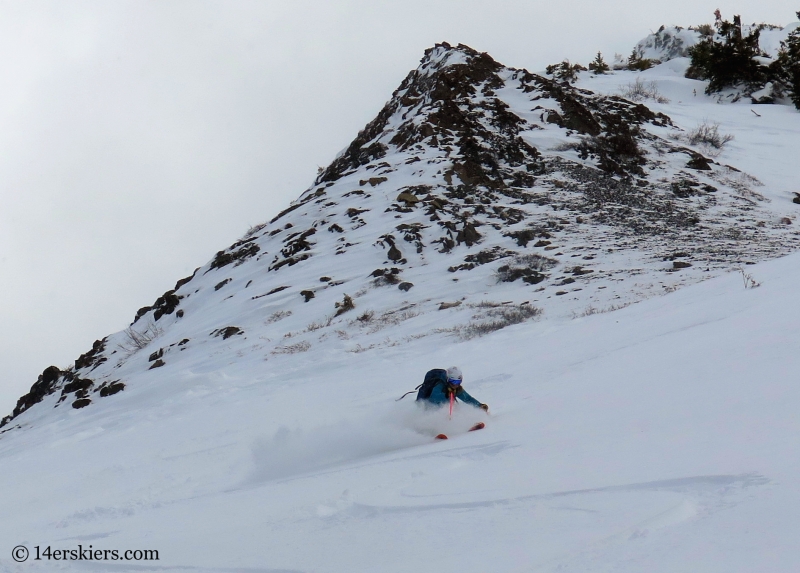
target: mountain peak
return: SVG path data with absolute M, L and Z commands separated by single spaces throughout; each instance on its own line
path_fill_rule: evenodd
M 442 150 L 448 157 L 455 149 L 460 156 L 445 176 L 445 181 L 452 181 L 452 173 L 457 174 L 463 183 L 493 186 L 502 185 L 494 155 L 510 161 L 512 165 L 535 164 L 538 152 L 518 138 L 520 118 L 507 112 L 508 106 L 495 97 L 494 90 L 502 88 L 505 84 L 498 74 L 507 69 L 493 60 L 490 56 L 463 45 L 454 48 L 444 42 L 427 50 L 417 69 L 410 72 L 375 119 L 365 127 L 342 155 L 320 174 L 317 184 L 336 181 L 349 171 L 384 157 L 391 147 L 405 153 L 416 146 Z M 479 115 L 491 125 L 481 125 Z M 487 153 L 489 146 L 494 150 Z
M 434 44 L 433 47 L 426 49 L 418 67 L 415 72 L 430 74 L 449 66 L 456 65 L 474 65 L 476 59 L 480 60 L 478 64 L 488 65 L 493 66 L 496 70 L 501 68 L 502 66 L 496 62 L 486 53 L 482 53 L 464 44 L 458 44 L 455 48 L 446 42 Z

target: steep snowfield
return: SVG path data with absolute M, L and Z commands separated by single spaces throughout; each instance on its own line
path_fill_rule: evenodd
M 430 344 L 423 340 L 367 353 L 320 356 L 319 361 L 215 371 L 190 363 L 168 377 L 158 376 L 96 405 L 0 439 L 0 501 L 5 517 L 0 526 L 8 550 L 16 544 L 56 548 L 159 549 L 160 561 L 151 570 L 220 571 L 599 571 L 797 571 L 800 503 L 799 389 L 795 379 L 799 367 L 800 311 L 795 303 L 800 255 L 794 255 L 747 268 L 763 286 L 745 290 L 740 274 L 733 273 L 610 313 L 510 327 L 489 337 L 457 344 Z M 435 443 L 432 433 L 461 430 L 484 413 L 461 407 L 451 422 L 444 413 L 422 414 L 408 398 L 396 404 L 392 399 L 416 384 L 428 367 L 460 364 L 470 392 L 492 406 L 486 429 Z M 4 554 L 0 571 L 141 571 L 143 563 L 32 562 L 17 566 Z

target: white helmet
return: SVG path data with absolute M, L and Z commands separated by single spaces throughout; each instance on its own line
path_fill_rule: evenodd
M 463 379 L 463 376 L 461 371 L 457 366 L 453 366 L 447 369 L 447 377 L 449 382 L 456 384 L 460 384 Z

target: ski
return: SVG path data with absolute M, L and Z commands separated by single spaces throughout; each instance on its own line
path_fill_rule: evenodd
M 479 430 L 485 428 L 485 423 L 481 422 L 479 422 L 475 424 L 468 430 L 470 431 L 474 431 Z M 441 440 L 445 440 L 450 438 L 446 435 L 447 434 L 441 433 L 437 435 L 436 434 L 435 439 Z

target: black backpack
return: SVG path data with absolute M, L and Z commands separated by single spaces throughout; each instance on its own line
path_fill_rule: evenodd
M 429 399 L 433 389 L 439 382 L 447 383 L 447 374 L 445 369 L 432 369 L 426 373 L 423 383 L 418 387 L 419 389 L 416 400 L 425 400 Z
M 418 401 L 429 399 L 433 389 L 439 382 L 447 383 L 447 374 L 445 369 L 432 369 L 426 373 L 423 383 L 415 388 L 418 392 L 416 400 Z M 401 400 L 407 395 L 415 391 L 411 390 L 396 400 Z

